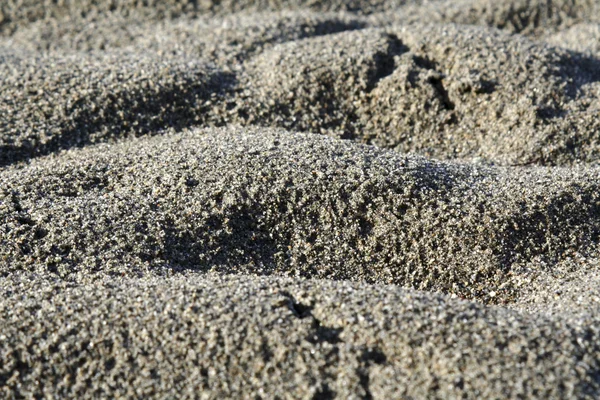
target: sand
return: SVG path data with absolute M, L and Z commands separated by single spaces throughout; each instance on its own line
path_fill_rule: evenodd
M 0 3 L 0 398 L 305 398 L 309 399 L 472 398 L 600 398 L 600 188 L 600 5 L 595 1 L 446 0 L 428 1 L 175 1 L 159 2 L 77 0 L 56 2 L 21 1 Z

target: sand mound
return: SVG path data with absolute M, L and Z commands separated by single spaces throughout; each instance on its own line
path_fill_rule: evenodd
M 279 45 L 257 57 L 248 67 L 249 83 L 243 85 L 243 105 L 258 100 L 258 106 L 240 110 L 242 116 L 250 115 L 248 122 L 274 125 L 303 131 L 329 133 L 335 136 L 355 138 L 365 142 L 406 152 L 415 152 L 439 158 L 478 158 L 502 164 L 565 164 L 582 161 L 597 162 L 598 100 L 594 94 L 600 87 L 600 63 L 595 59 L 547 47 L 522 38 L 487 30 L 453 26 L 411 26 L 397 29 L 354 31 Z
M 571 27 L 567 30 L 549 36 L 546 41 L 551 44 L 564 47 L 575 51 L 592 54 L 597 57 L 600 53 L 600 23 L 581 23 Z
M 42 55 L 35 51 L 16 50 L 17 44 L 5 49 L 1 87 L 3 118 L 0 163 L 6 164 L 76 146 L 155 132 L 162 129 L 235 124 L 281 127 L 291 130 L 325 134 L 406 152 L 413 152 L 441 159 L 472 159 L 504 165 L 565 165 L 598 162 L 600 62 L 592 56 L 562 50 L 494 30 L 454 25 L 417 25 L 370 28 L 358 17 L 287 13 L 262 15 L 266 21 L 262 27 L 254 17 L 223 19 L 220 31 L 214 29 L 217 24 L 198 21 L 184 29 L 185 22 L 174 22 L 160 42 L 131 39 L 131 43 L 102 52 L 78 53 L 51 51 Z M 80 49 L 78 39 L 68 44 Z M 147 53 L 140 54 L 139 48 L 148 48 Z
M 600 398 L 599 308 L 600 304 L 600 62 L 597 43 L 600 10 L 595 0 L 277 1 L 25 1 L 0 3 L 0 327 L 0 397 L 124 398 Z
M 2 272 L 7 275 L 18 271 L 54 272 L 63 277 L 100 272 L 126 276 L 167 269 L 259 274 L 281 274 L 304 277 L 359 280 L 376 283 L 394 283 L 420 289 L 435 290 L 488 301 L 512 301 L 521 287 L 541 272 L 551 272 L 555 265 L 596 247 L 600 230 L 597 170 L 498 169 L 436 162 L 317 136 L 259 129 L 235 129 L 196 131 L 110 147 L 99 147 L 36 162 L 27 167 L 4 171 L 2 179 L 5 228 Z
M 181 128 L 202 122 L 202 110 L 205 100 L 222 89 L 226 76 L 218 70 L 196 60 L 159 61 L 155 58 L 145 59 L 138 54 L 113 54 L 97 56 L 69 56 L 63 57 L 43 56 L 6 52 L 1 65 L 0 92 L 2 97 L 0 107 L 3 111 L 0 144 L 0 166 L 67 148 L 85 145 L 131 134 L 145 134 L 154 132 L 169 126 Z
M 208 275 L 153 279 L 109 280 L 81 286 L 58 281 L 51 282 L 26 277 L 6 279 L 0 282 L 2 329 L 0 378 L 5 382 L 0 392 L 8 397 L 16 391 L 32 396 L 50 395 L 70 398 L 116 396 L 125 397 L 286 398 L 426 398 L 483 397 L 488 398 L 591 397 L 598 393 L 598 331 L 590 326 L 579 326 L 564 319 L 550 319 L 497 308 L 491 308 L 429 294 L 404 291 L 393 286 L 370 286 L 328 281 L 303 281 L 249 277 L 217 277 Z

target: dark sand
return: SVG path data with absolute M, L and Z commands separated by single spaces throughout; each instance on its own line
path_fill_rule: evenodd
M 600 391 L 600 3 L 594 0 L 285 1 L 46 1 L 0 2 L 0 398 L 304 398 L 308 399 L 477 398 L 599 398 Z

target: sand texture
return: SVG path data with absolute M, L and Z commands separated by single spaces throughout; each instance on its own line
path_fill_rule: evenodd
M 600 399 L 600 2 L 593 0 L 339 0 L 240 1 L 24 0 L 0 2 L 0 398 L 399 399 Z

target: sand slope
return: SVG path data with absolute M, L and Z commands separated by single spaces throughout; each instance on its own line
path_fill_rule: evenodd
M 596 1 L 443 0 L 433 1 L 142 2 L 124 0 L 0 3 L 0 396 L 10 398 L 376 398 L 596 398 L 600 396 L 600 268 L 600 109 L 599 6 Z
M 328 281 L 301 281 L 277 278 L 196 276 L 125 280 L 108 279 L 85 285 L 43 281 L 24 276 L 7 278 L 1 284 L 4 337 L 0 349 L 3 360 L 4 392 L 65 397 L 119 396 L 128 397 L 253 398 L 451 398 L 464 396 L 492 398 L 521 397 L 594 397 L 597 392 L 597 365 L 598 341 L 597 318 L 580 325 L 563 317 L 550 318 L 479 305 L 425 293 L 405 291 L 393 286 L 371 286 Z

